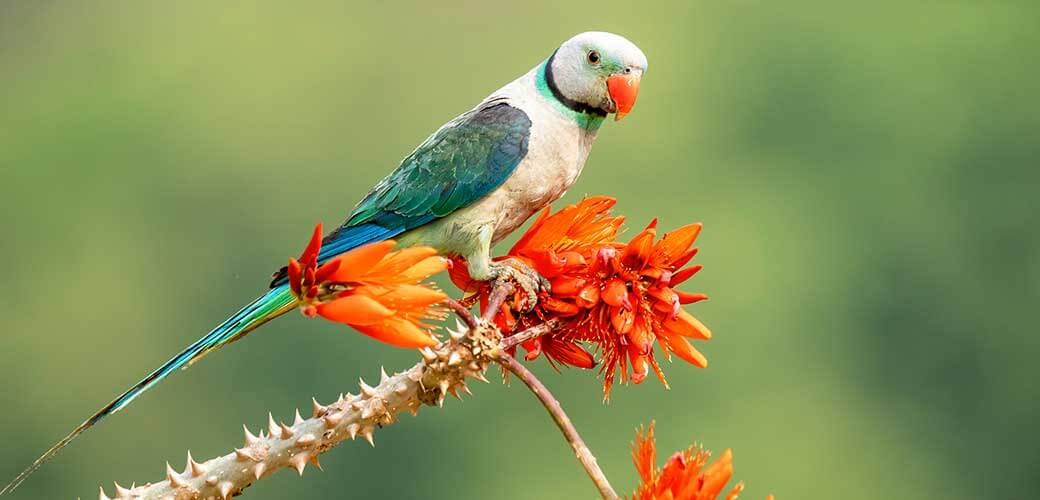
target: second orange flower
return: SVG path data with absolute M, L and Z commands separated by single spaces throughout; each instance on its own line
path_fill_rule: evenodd
M 393 251 L 395 241 L 389 240 L 370 244 L 351 250 L 318 266 L 317 259 L 321 245 L 321 225 L 319 224 L 299 260 L 290 258 L 288 266 L 289 283 L 303 313 L 309 317 L 320 316 L 332 321 L 346 324 L 373 338 L 400 347 L 413 348 L 437 345 L 437 341 L 429 332 L 430 327 L 424 320 L 443 317 L 443 312 L 435 307 L 448 298 L 443 292 L 420 282 L 448 268 L 449 260 L 436 255 L 436 251 L 428 247 L 414 247 Z

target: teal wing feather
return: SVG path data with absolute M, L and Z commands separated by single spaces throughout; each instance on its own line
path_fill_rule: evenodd
M 445 216 L 478 200 L 490 193 L 504 182 L 526 155 L 530 136 L 531 120 L 523 111 L 503 101 L 492 101 L 446 124 L 403 160 L 399 167 L 375 186 L 354 209 L 344 224 L 324 238 L 318 262 L 323 262 L 361 245 L 391 238 Z M 285 268 L 274 276 L 272 287 L 285 283 Z

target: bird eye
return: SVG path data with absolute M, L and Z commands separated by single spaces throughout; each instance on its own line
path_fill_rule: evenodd
M 587 56 L 588 60 L 591 64 L 598 64 L 600 61 L 600 54 L 596 51 L 594 50 L 589 52 Z

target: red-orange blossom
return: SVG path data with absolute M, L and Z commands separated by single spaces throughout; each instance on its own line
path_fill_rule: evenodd
M 726 449 L 716 461 L 710 464 L 711 453 L 699 446 L 691 447 L 684 451 L 674 453 L 661 469 L 656 467 L 656 447 L 654 435 L 654 424 L 652 421 L 648 429 L 637 431 L 635 441 L 632 446 L 632 458 L 641 480 L 632 500 L 717 500 L 733 475 L 733 455 L 731 449 Z M 735 500 L 744 488 L 743 483 L 738 483 L 725 495 L 724 500 Z M 769 495 L 766 500 L 773 500 L 773 496 Z
M 318 315 L 332 321 L 346 324 L 363 333 L 378 340 L 401 347 L 422 347 L 436 345 L 437 341 L 428 331 L 430 327 L 422 321 L 442 315 L 434 306 L 445 301 L 448 297 L 441 291 L 420 282 L 446 269 L 450 261 L 436 255 L 436 251 L 428 247 L 412 247 L 392 252 L 395 242 L 391 240 L 365 245 L 347 252 L 318 266 L 317 259 L 321 244 L 321 225 L 319 224 L 299 260 L 290 259 L 288 267 L 289 283 L 305 315 L 311 317 Z
M 706 299 L 707 295 L 682 291 L 674 288 L 699 272 L 701 265 L 685 267 L 698 251 L 692 246 L 701 229 L 701 224 L 686 225 L 657 238 L 656 220 L 627 243 L 615 241 L 624 218 L 608 214 L 616 200 L 608 197 L 590 197 L 550 215 L 547 208 L 503 259 L 512 258 L 523 262 L 551 281 L 551 292 L 539 295 L 537 308 L 530 314 L 517 314 L 515 307 L 505 304 L 496 319 L 507 335 L 521 328 L 553 318 L 562 321 L 563 328 L 524 344 L 529 361 L 543 353 L 553 362 L 585 368 L 595 366 L 594 358 L 580 346 L 583 342 L 597 346 L 603 361 L 604 389 L 607 396 L 616 377 L 622 381 L 643 382 L 651 366 L 663 383 L 664 376 L 654 356 L 653 347 L 656 340 L 666 355 L 673 354 L 698 367 L 707 367 L 707 359 L 689 343 L 688 339 L 709 340 L 711 331 L 681 306 Z M 487 296 L 489 286 L 470 280 L 462 264 L 452 269 L 452 279 L 461 289 Z

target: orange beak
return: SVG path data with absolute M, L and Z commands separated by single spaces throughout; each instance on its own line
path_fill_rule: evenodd
M 636 101 L 638 93 L 640 81 L 640 76 L 636 74 L 618 74 L 608 77 L 607 82 L 608 91 L 616 106 L 615 119 L 616 121 L 620 120 L 631 111 Z

